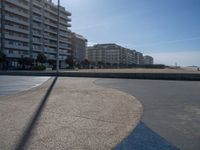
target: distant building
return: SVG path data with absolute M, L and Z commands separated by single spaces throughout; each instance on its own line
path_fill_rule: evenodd
M 36 61 L 38 54 L 42 52 L 46 55 L 48 60 L 56 61 L 57 55 L 57 36 L 58 26 L 57 17 L 58 19 L 57 6 L 50 0 L 0 0 L 0 9 L 1 13 L 0 18 L 0 28 L 1 32 L 0 36 L 1 40 L 0 47 L 1 45 L 1 50 L 5 53 L 8 59 L 8 66 L 17 66 L 19 60 L 23 57 L 28 57 Z M 68 28 L 72 26 L 68 23 L 72 20 L 68 17 L 71 16 L 71 12 L 66 11 L 64 7 L 60 6 L 60 20 L 59 24 L 60 28 L 59 35 L 59 46 L 60 44 L 59 55 L 60 67 L 65 67 L 65 59 L 70 55 L 69 51 L 71 50 L 71 44 L 70 40 L 71 32 Z
M 136 52 L 136 64 L 141 65 L 145 64 L 144 63 L 144 58 L 142 53 L 140 52 Z
M 74 60 L 78 63 L 79 63 L 85 59 L 86 57 L 86 51 L 87 43 L 87 39 L 85 38 L 81 35 L 74 33 L 72 33 L 72 52 Z
M 109 44 L 97 44 L 93 46 L 88 47 L 86 53 L 86 57 L 93 65 L 104 64 L 109 64 L 112 66 L 126 67 L 131 66 L 149 64 L 153 64 L 153 58 L 150 56 L 143 56 L 143 53 L 128 49 L 116 44 L 111 43 Z
M 146 55 L 148 56 L 144 56 L 144 64 L 151 65 L 155 64 L 154 63 L 154 61 L 153 57 Z
M 96 64 L 101 63 L 105 64 L 109 64 L 112 66 L 126 66 L 130 65 L 135 64 L 136 60 L 135 55 L 136 51 L 135 50 L 131 50 L 123 47 L 116 44 L 112 44 L 112 43 L 110 44 L 98 44 L 87 48 L 87 58 L 91 63 Z
M 136 53 L 138 52 L 135 50 L 129 50 L 128 53 L 128 59 L 127 57 L 128 63 L 126 64 L 132 65 L 133 64 L 137 64 Z

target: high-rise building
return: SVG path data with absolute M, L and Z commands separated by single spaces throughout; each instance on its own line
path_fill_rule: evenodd
M 12 66 L 18 66 L 18 60 L 23 57 L 27 57 L 31 58 L 36 62 L 37 56 L 39 53 L 43 53 L 48 57 L 46 59 L 55 61 L 57 57 L 57 39 L 59 39 L 59 58 L 60 64 L 60 68 L 65 67 L 65 59 L 70 55 L 69 51 L 71 50 L 71 42 L 70 40 L 71 36 L 71 32 L 68 28 L 72 26 L 68 23 L 72 20 L 68 17 L 72 15 L 61 6 L 60 5 L 59 32 L 59 38 L 58 37 L 58 6 L 53 3 L 52 0 L 1 0 L 0 3 L 1 14 L 0 16 L 1 23 L 0 21 L 1 35 L 0 34 L 1 42 L 1 49 L 6 55 L 8 59 L 8 64 Z
M 85 38 L 81 35 L 74 33 L 72 33 L 72 51 L 73 57 L 76 63 L 79 63 L 83 61 L 86 57 L 86 51 L 87 43 L 87 39 Z
M 153 65 L 154 64 L 154 60 L 153 57 L 146 55 L 148 56 L 144 56 L 144 64 L 149 65 Z

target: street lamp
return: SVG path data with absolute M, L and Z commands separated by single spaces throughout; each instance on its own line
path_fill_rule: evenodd
M 58 14 L 57 21 L 57 56 L 56 69 L 58 73 L 59 71 L 59 40 L 60 26 L 60 0 L 58 0 L 58 5 L 57 16 Z

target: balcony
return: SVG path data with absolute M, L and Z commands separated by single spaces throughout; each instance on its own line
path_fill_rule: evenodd
M 43 35 L 39 33 L 33 31 L 33 35 L 39 37 L 43 37 Z
M 39 31 L 43 30 L 42 26 L 34 25 L 31 27 L 34 29 L 41 30 Z
M 42 52 L 42 48 L 37 48 L 33 47 L 32 50 L 36 52 Z M 37 56 L 36 55 L 36 57 L 37 57 Z
M 59 33 L 61 37 L 62 36 L 68 38 L 68 39 L 72 37 L 66 32 L 66 33 L 59 32 L 61 33 Z
M 23 20 L 21 20 L 17 18 L 11 17 L 7 15 L 5 15 L 5 20 L 7 20 L 17 23 L 27 26 L 29 26 L 29 22 L 27 20 L 27 22 Z
M 55 41 L 57 41 L 57 37 L 58 36 L 54 37 L 48 35 L 45 35 L 45 38 L 48 39 Z
M 60 50 L 59 53 L 60 55 L 64 55 L 67 56 L 68 54 L 69 53 L 65 50 Z
M 20 3 L 16 0 L 6 0 L 6 2 L 8 2 L 19 7 L 21 7 L 25 9 L 29 9 L 29 6 L 22 3 Z
M 57 48 L 57 44 L 55 43 L 51 43 L 47 41 L 45 41 L 45 45 L 48 46 L 52 47 Z
M 34 41 L 33 39 L 32 43 L 40 45 L 44 44 L 41 42 L 43 41 Z
M 68 46 L 66 49 L 67 50 L 72 50 L 72 48 Z
M 43 7 L 43 3 L 39 3 L 38 1 L 33 0 L 33 4 L 38 7 L 42 8 Z
M 54 11 L 49 8 L 45 8 L 45 10 L 55 15 L 57 15 L 57 11 L 58 10 Z
M 67 25 L 66 27 L 60 26 L 60 30 L 67 31 Z
M 45 48 L 45 52 L 48 53 L 56 54 L 57 53 L 56 50 L 57 49 Z
M 42 17 L 39 17 L 33 16 L 32 19 L 38 22 L 42 23 L 43 22 Z
M 44 21 L 45 23 L 46 24 L 53 27 L 58 28 L 56 27 L 58 26 L 50 21 L 46 20 Z
M 6 56 L 10 58 L 21 58 L 22 56 L 25 57 L 29 57 L 29 55 L 22 54 L 14 53 L 7 53 Z
M 45 31 L 50 33 L 57 34 L 57 31 L 46 28 L 45 27 Z
M 15 26 L 13 26 L 5 25 L 5 27 L 4 25 L 5 29 L 18 32 L 22 33 L 29 34 L 29 29 L 22 29 Z
M 5 6 L 5 10 L 9 12 L 11 12 L 18 15 L 28 18 L 29 17 L 28 10 L 27 13 L 20 11 L 17 9 L 10 8 L 9 6 Z
M 71 43 L 68 39 L 64 38 L 60 38 L 60 40 L 59 38 L 60 42 L 68 44 L 72 44 Z
M 57 22 L 57 17 L 50 16 L 49 14 L 45 13 L 45 17 L 56 22 Z
M 62 12 L 60 13 L 63 13 L 67 15 L 67 16 L 71 16 L 71 13 L 67 11 L 63 8 L 61 7 L 60 11 Z
M 25 46 L 13 45 L 6 43 L 5 42 L 5 46 L 4 44 L 5 48 L 15 49 L 24 50 L 29 50 L 29 46 Z
M 43 10 L 39 10 L 35 8 L 33 8 L 33 12 L 39 14 L 39 15 L 43 15 L 43 13 L 41 11 Z
M 67 20 L 68 15 L 66 14 L 60 13 L 60 17 Z
M 67 20 L 60 20 L 60 24 L 63 24 L 65 27 L 68 23 L 68 21 Z
M 5 34 L 5 38 L 8 39 L 20 41 L 27 42 L 29 42 L 29 38 L 27 38 L 16 36 L 11 35 L 7 34 Z
M 60 48 L 64 49 L 68 48 L 68 45 L 66 44 L 60 44 L 60 46 L 59 44 Z
M 71 27 L 71 24 L 67 23 L 67 27 Z
M 70 22 L 72 21 L 71 18 L 67 18 L 67 21 Z

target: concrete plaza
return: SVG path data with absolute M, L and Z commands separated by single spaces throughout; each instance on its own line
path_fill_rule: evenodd
M 112 149 L 126 137 L 137 125 L 141 118 L 143 110 L 141 103 L 132 96 L 120 91 L 108 88 L 104 88 L 93 84 L 96 79 L 83 78 L 63 78 L 59 77 L 57 80 L 53 78 L 49 80 L 42 85 L 33 89 L 8 96 L 4 96 L 0 97 L 0 149 L 6 150 L 9 149 L 21 149 L 21 148 L 38 150 L 53 149 L 93 149 Z
M 118 79 L 100 79 L 95 81 L 96 84 L 108 88 L 113 88 L 130 94 L 135 96 L 143 105 L 144 109 L 144 113 L 142 118 L 142 122 L 149 128 L 173 145 L 183 150 L 200 150 L 200 91 L 199 93 L 200 86 L 200 82 L 194 81 L 179 81 L 147 80 Z M 148 142 L 153 140 L 151 138 L 147 138 L 146 143 L 142 140 L 138 142 L 143 142 L 142 145 L 152 145 Z M 142 138 L 149 134 L 144 133 Z M 151 147 L 146 146 L 148 147 L 144 149 L 151 149 Z M 154 144 L 155 146 L 153 149 L 155 150 L 156 145 L 160 144 Z M 140 135 L 145 131 L 141 131 Z M 163 146 L 162 148 L 157 148 L 164 150 Z M 156 143 L 155 141 L 152 142 Z

